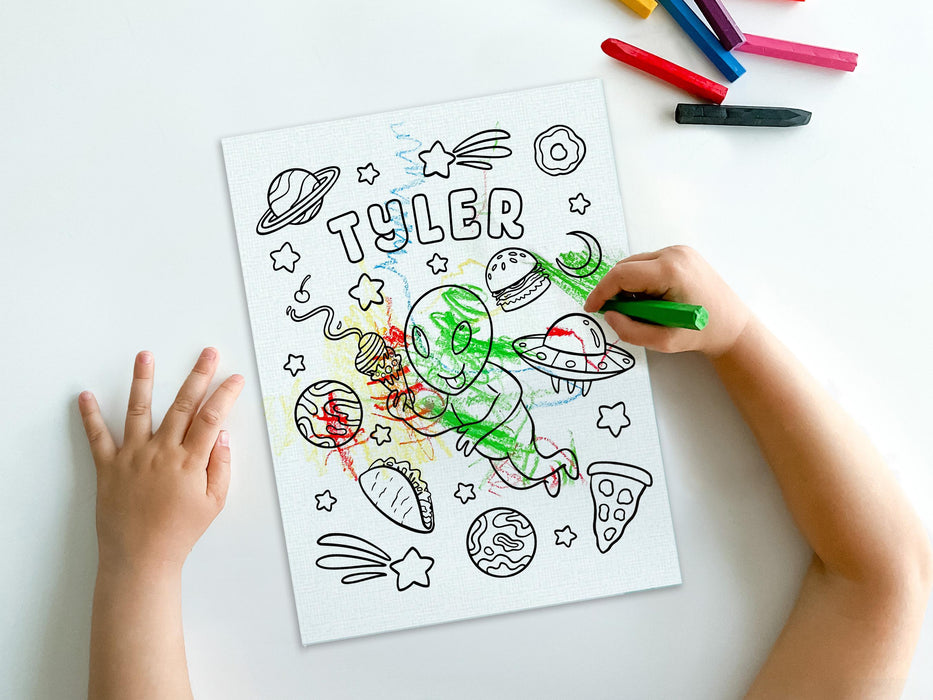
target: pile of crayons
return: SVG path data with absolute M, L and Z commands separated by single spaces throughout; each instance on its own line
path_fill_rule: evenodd
M 709 26 L 682 0 L 621 0 L 642 18 L 648 18 L 659 2 L 729 82 L 735 82 L 746 70 L 732 52 L 743 52 L 851 72 L 856 69 L 858 54 L 743 33 L 721 0 L 694 0 Z M 602 43 L 602 50 L 611 57 L 662 79 L 694 96 L 713 104 L 678 104 L 674 119 L 681 124 L 699 124 L 784 127 L 805 125 L 810 122 L 811 112 L 801 109 L 774 107 L 722 106 L 728 91 L 727 87 L 653 54 L 616 39 L 608 39 Z

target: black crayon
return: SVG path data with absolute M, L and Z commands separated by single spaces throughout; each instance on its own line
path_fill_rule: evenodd
M 690 104 L 682 103 L 677 105 L 675 113 L 675 121 L 679 124 L 693 124 L 761 127 L 783 127 L 802 126 L 809 123 L 812 113 L 803 109 L 769 107 L 704 104 Z

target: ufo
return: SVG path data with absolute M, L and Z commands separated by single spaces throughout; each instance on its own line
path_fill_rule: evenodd
M 330 166 L 313 173 L 300 168 L 289 169 L 278 174 L 271 182 L 267 194 L 268 208 L 258 223 L 256 230 L 259 235 L 267 235 L 287 226 L 306 223 L 315 217 L 320 211 L 324 197 L 339 177 L 340 171 L 337 166 Z
M 552 324 L 546 333 L 523 336 L 513 341 L 513 348 L 522 360 L 538 371 L 551 377 L 551 382 L 555 392 L 560 393 L 561 379 L 565 381 L 568 393 L 572 393 L 578 384 L 584 397 L 589 391 L 591 382 L 610 378 L 629 370 L 635 365 L 635 359 L 629 352 L 617 346 L 607 343 L 603 330 L 597 322 L 585 314 L 574 313 L 564 316 Z

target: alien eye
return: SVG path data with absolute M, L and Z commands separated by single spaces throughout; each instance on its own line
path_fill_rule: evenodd
M 428 358 L 430 354 L 430 345 L 426 335 L 422 329 L 418 326 L 414 325 L 411 332 L 412 338 L 412 344 L 417 353 L 424 358 Z
M 459 355 L 468 347 L 472 339 L 472 330 L 468 321 L 461 321 L 454 330 L 451 340 L 451 347 L 454 354 Z

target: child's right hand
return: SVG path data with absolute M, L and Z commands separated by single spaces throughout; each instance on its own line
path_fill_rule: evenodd
M 152 432 L 151 401 L 154 372 L 153 354 L 144 351 L 137 356 L 126 419 L 123 446 L 117 447 L 102 417 L 95 397 L 88 391 L 80 395 L 79 404 L 98 476 L 97 519 L 100 570 L 104 571 L 163 570 L 176 575 L 192 547 L 223 507 L 230 478 L 230 451 L 226 432 L 220 428 L 245 383 L 241 375 L 231 375 L 204 401 L 218 363 L 218 352 L 206 347 L 156 432 Z
M 643 293 L 667 300 L 704 306 L 709 311 L 709 324 L 701 331 L 667 328 L 641 322 L 614 311 L 606 311 L 605 319 L 623 341 L 668 353 L 687 351 L 699 351 L 710 357 L 717 357 L 730 350 L 751 319 L 750 311 L 735 293 L 697 252 L 687 246 L 673 246 L 654 252 L 633 255 L 616 264 L 597 285 L 585 302 L 584 311 L 597 312 L 606 301 L 621 292 Z

